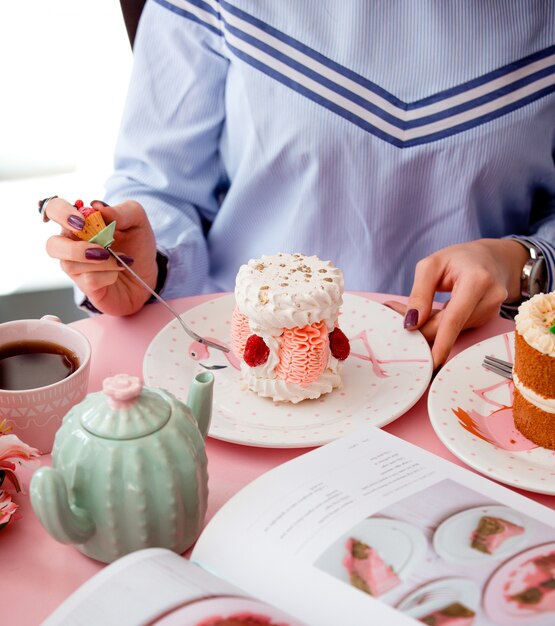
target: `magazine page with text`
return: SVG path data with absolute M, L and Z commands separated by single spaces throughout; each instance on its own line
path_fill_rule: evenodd
M 68 598 L 43 622 L 43 626 L 228 626 L 236 623 L 248 626 L 306 626 L 299 621 L 281 611 L 247 595 L 236 587 L 215 577 L 176 553 L 164 548 L 147 548 L 129 554 L 110 564 L 81 586 Z
M 312 626 L 373 624 L 400 626 L 419 623 L 447 626 L 553 626 L 555 622 L 555 511 L 485 478 L 405 442 L 371 426 L 312 451 L 268 472 L 240 491 L 211 519 L 193 550 L 191 559 L 211 572 Z

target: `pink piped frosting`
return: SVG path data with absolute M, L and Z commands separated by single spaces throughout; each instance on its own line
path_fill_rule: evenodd
M 290 382 L 305 386 L 317 381 L 327 365 L 329 353 L 329 342 L 326 324 L 322 321 L 299 328 L 284 329 L 281 339 L 281 346 L 279 362 L 276 371 L 277 377 Z
M 243 358 L 244 351 L 246 342 L 248 338 L 252 333 L 248 319 L 236 306 L 232 313 L 231 326 L 231 347 L 233 352 L 239 359 Z

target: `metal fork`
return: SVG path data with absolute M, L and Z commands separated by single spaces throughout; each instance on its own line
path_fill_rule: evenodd
M 228 354 L 231 350 L 226 346 L 220 345 L 201 336 L 190 328 L 168 302 L 159 295 L 124 261 L 118 253 L 115 253 L 109 245 L 106 249 L 156 300 L 172 313 L 183 329 L 189 336 L 198 342 L 207 346 L 221 351 Z M 227 367 L 225 366 L 214 366 L 210 367 L 202 366 L 208 369 L 219 369 Z
M 508 379 L 512 380 L 512 371 L 513 365 L 509 362 L 490 355 L 486 355 L 482 363 L 482 367 L 499 375 Z

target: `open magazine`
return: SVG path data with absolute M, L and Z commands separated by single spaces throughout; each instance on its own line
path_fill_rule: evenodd
M 169 550 L 153 548 L 131 553 L 108 566 L 81 587 L 44 622 L 44 626 L 142 625 L 171 626 L 326 626 L 375 624 L 399 626 L 421 624 L 448 626 L 553 626 L 555 622 L 555 511 L 371 426 L 307 453 L 268 472 L 240 491 L 217 513 L 202 532 L 189 561 Z

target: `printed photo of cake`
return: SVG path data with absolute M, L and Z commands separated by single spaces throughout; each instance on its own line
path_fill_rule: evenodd
M 535 586 L 527 588 L 525 591 L 514 595 L 510 598 L 521 608 L 540 613 L 555 612 L 555 579 L 552 579 L 539 583 Z
M 279 623 L 275 622 L 269 617 L 263 615 L 246 612 L 239 613 L 235 613 L 226 617 L 222 616 L 216 616 L 205 619 L 195 625 L 196 626 L 288 626 L 288 624 L 281 622 Z
M 443 608 L 436 610 L 418 620 L 429 626 L 472 626 L 476 615 L 475 612 L 458 602 L 454 602 Z
M 390 565 L 386 564 L 375 549 L 355 538 L 350 537 L 347 541 L 346 546 L 346 554 L 343 563 L 348 573 L 351 585 L 373 596 L 379 596 L 389 591 L 400 584 L 401 580 L 395 573 Z
M 520 535 L 525 532 L 523 527 L 498 517 L 490 516 L 482 516 L 479 521 L 477 526 L 471 536 L 471 547 L 481 552 L 488 554 L 493 554 L 505 541 L 514 536 Z
M 343 273 L 329 261 L 322 261 L 317 257 L 298 254 L 280 253 L 251 260 L 240 268 L 236 278 L 235 295 L 236 304 L 231 323 L 231 341 L 233 353 L 241 360 L 241 375 L 249 389 L 263 397 L 296 403 L 306 399 L 315 399 L 341 386 L 342 363 L 349 355 L 350 345 L 338 322 L 344 287 Z
M 513 410 L 515 426 L 524 436 L 537 445 L 546 448 L 555 450 L 555 292 L 548 294 L 539 294 L 522 304 L 515 319 L 515 348 L 513 374 L 514 388 Z
M 520 565 L 515 572 L 510 576 L 512 584 L 508 600 L 515 604 L 521 609 L 538 613 L 544 613 L 555 612 L 555 552 L 547 555 L 534 558 Z M 522 588 L 514 593 L 514 586 Z

